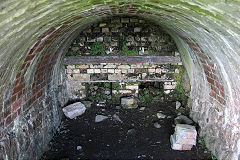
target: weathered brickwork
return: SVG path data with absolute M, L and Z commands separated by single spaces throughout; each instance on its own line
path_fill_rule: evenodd
M 193 81 L 199 84 L 195 90 L 206 87 L 206 92 L 192 92 L 193 102 L 199 100 L 202 104 L 192 103 L 194 108 L 199 108 L 196 114 L 208 146 L 218 159 L 238 159 L 240 154 L 239 117 L 240 94 L 239 75 L 239 34 L 239 2 L 235 1 L 228 2 L 206 1 L 183 2 L 175 1 L 136 1 L 132 2 L 122 1 L 87 1 L 83 0 L 78 2 L 66 1 L 43 1 L 39 2 L 31 1 L 15 1 L 9 0 L 1 3 L 0 32 L 1 37 L 0 46 L 0 117 L 4 117 L 0 121 L 0 159 L 36 159 L 40 155 L 52 132 L 59 121 L 58 105 L 64 102 L 59 94 L 64 92 L 64 84 L 59 82 L 58 77 L 61 72 L 61 56 L 79 33 L 90 24 L 99 21 L 101 17 L 114 16 L 122 14 L 130 16 L 139 16 L 145 19 L 151 20 L 170 32 L 177 39 L 184 36 L 185 42 L 190 48 L 181 47 L 181 51 L 188 73 L 200 73 L 202 69 L 206 78 L 200 81 L 197 75 L 189 75 Z M 188 62 L 197 57 L 192 66 L 188 66 Z M 188 60 L 184 52 L 192 56 Z M 62 89 L 57 90 L 60 84 Z M 201 69 L 197 68 L 199 62 Z M 206 80 L 208 87 L 204 86 Z
M 155 26 L 149 21 L 144 20 L 137 17 L 117 17 L 116 16 L 106 19 L 87 28 L 81 32 L 71 46 L 66 54 L 67 56 L 92 55 L 140 55 L 165 55 L 172 56 L 176 50 L 176 46 L 174 42 L 171 37 L 157 26 Z

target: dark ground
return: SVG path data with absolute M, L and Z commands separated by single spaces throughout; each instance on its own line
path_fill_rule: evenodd
M 44 160 L 52 160 L 57 159 L 66 160 L 89 159 L 151 159 L 174 160 L 190 160 L 194 159 L 201 160 L 207 160 L 212 158 L 209 152 L 208 152 L 199 145 L 193 147 L 191 151 L 176 151 L 171 149 L 169 138 L 174 132 L 174 118 L 177 116 L 173 107 L 170 107 L 172 103 L 166 103 L 164 104 L 154 104 L 147 106 L 143 112 L 138 109 L 129 110 L 125 109 L 117 109 L 114 107 L 102 107 L 94 106 L 86 111 L 83 115 L 71 120 L 64 117 L 58 131 L 52 140 L 49 145 L 49 151 L 45 152 L 41 159 Z M 104 115 L 110 118 L 98 123 L 95 123 L 95 115 Z M 168 116 L 172 118 L 159 119 L 155 116 L 158 111 L 162 111 L 162 113 Z M 113 118 L 114 114 L 118 115 L 122 122 L 122 123 Z M 154 128 L 154 122 L 158 122 L 161 126 L 161 128 Z M 82 149 L 78 150 L 77 147 L 81 145 Z

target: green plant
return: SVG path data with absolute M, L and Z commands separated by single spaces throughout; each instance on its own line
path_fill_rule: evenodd
M 106 53 L 104 47 L 102 43 L 98 42 L 94 42 L 91 47 L 90 53 L 93 55 L 104 54 Z
M 178 68 L 180 72 L 177 74 L 175 74 L 175 79 L 177 83 L 176 90 L 176 95 L 179 100 L 185 101 L 186 99 L 185 91 L 181 84 L 182 84 L 182 78 L 184 73 L 184 69 L 183 66 L 177 66 L 174 68 Z
M 105 82 L 104 85 L 105 88 L 110 88 L 111 86 L 112 85 L 108 82 Z
M 217 160 L 217 159 L 212 153 L 211 156 L 212 160 Z

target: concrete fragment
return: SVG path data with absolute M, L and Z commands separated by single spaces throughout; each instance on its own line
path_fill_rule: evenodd
M 76 117 L 81 115 L 85 112 L 86 108 L 85 105 L 80 102 L 76 102 L 78 103 L 71 104 L 67 106 L 62 109 L 65 115 L 66 116 L 71 119 L 76 118 Z
M 154 125 L 155 128 L 161 128 L 161 125 L 157 122 L 155 122 Z

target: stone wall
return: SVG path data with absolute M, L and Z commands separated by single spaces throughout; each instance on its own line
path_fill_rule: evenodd
M 163 61 L 164 57 L 158 58 L 154 56 L 142 57 L 138 57 L 138 62 L 134 61 L 134 57 L 118 57 L 118 63 L 110 63 L 102 56 L 89 57 L 86 59 L 82 58 L 80 62 L 74 61 L 74 66 L 73 64 L 65 65 L 65 70 L 67 81 L 68 94 L 71 99 L 79 99 L 86 98 L 86 94 L 84 82 L 90 83 L 103 82 L 121 82 L 121 87 L 125 84 L 125 88 L 120 87 L 118 92 L 116 92 L 116 89 L 112 88 L 111 93 L 116 94 L 120 93 L 123 97 L 125 95 L 138 97 L 138 88 L 131 85 L 134 81 L 138 86 L 138 82 L 163 82 L 163 90 L 167 95 L 175 89 L 177 85 L 176 78 L 180 73 L 181 70 L 183 70 L 182 65 L 180 59 L 175 59 L 180 56 L 177 51 L 175 57 L 167 57 L 171 63 L 163 64 L 167 62 Z M 109 56 L 111 57 L 106 57 L 111 61 L 113 61 L 114 57 Z M 71 64 L 71 61 L 66 58 L 65 61 Z M 124 58 L 128 59 L 128 62 L 124 61 Z M 87 63 L 83 63 L 87 61 L 87 60 L 91 60 Z M 159 62 L 155 61 L 159 59 Z M 105 63 L 100 63 L 105 61 Z M 130 84 L 127 82 L 131 82 Z

